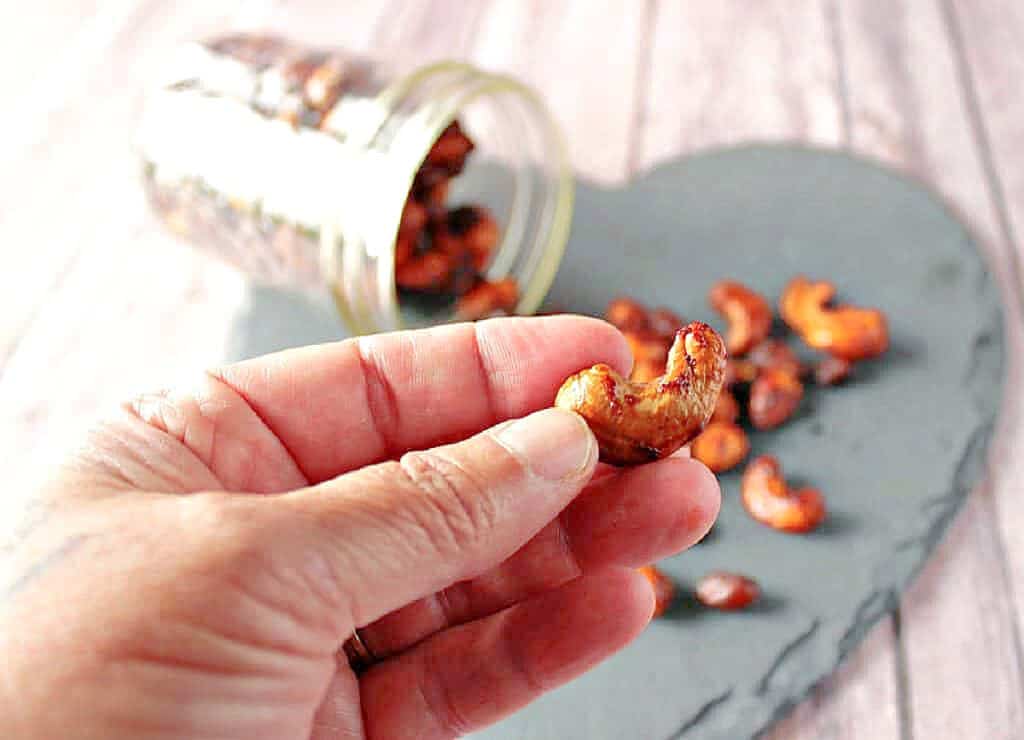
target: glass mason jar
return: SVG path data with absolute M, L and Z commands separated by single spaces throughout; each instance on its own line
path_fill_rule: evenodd
M 447 204 L 473 204 L 459 212 L 482 212 L 497 222 L 494 244 L 473 275 L 478 282 L 499 281 L 514 286 L 505 312 L 530 315 L 541 305 L 561 260 L 570 227 L 574 186 L 566 149 L 555 123 L 537 95 L 518 81 L 461 63 L 443 61 L 392 77 L 380 65 L 336 51 L 309 50 L 273 35 L 240 34 L 183 47 L 147 103 L 139 138 L 147 197 L 168 227 L 194 244 L 209 249 L 263 283 L 318 289 L 328 285 L 346 324 L 356 335 L 426 325 L 459 318 L 457 291 L 409 292 L 396 287 L 396 245 L 402 241 L 408 199 L 421 198 L 431 216 L 456 213 Z M 427 165 L 452 133 L 475 152 L 443 170 Z

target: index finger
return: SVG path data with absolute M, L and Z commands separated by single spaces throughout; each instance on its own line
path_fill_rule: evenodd
M 563 315 L 537 318 L 508 318 L 358 338 L 337 343 L 289 350 L 222 368 L 219 377 L 241 395 L 287 449 L 310 483 L 323 481 L 352 469 L 466 437 L 503 420 L 518 417 L 552 404 L 557 388 L 569 374 L 601 361 L 624 373 L 631 367 L 631 356 L 622 335 L 609 324 L 593 318 Z

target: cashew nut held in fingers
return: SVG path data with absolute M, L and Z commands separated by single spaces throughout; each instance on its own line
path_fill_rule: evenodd
M 696 321 L 679 330 L 669 352 L 665 374 L 650 383 L 629 382 L 607 365 L 599 364 L 575 374 L 565 381 L 556 395 L 555 405 L 579 413 L 587 422 L 598 441 L 601 461 L 615 465 L 630 465 L 646 463 L 669 456 L 700 433 L 714 410 L 723 384 L 726 358 L 725 346 L 721 337 L 708 325 Z
M 762 455 L 750 463 L 745 470 L 740 487 L 743 506 L 753 519 L 772 528 L 793 533 L 804 533 L 812 530 L 824 520 L 826 513 L 824 498 L 817 489 L 807 488 L 791 490 L 783 476 L 781 468 L 776 458 L 769 455 Z
M 767 337 L 771 329 L 772 319 L 772 310 L 767 300 L 757 293 L 737 281 L 720 281 L 713 286 L 709 294 L 709 301 L 713 309 L 722 315 L 730 323 L 726 338 L 726 345 L 730 354 L 736 356 L 743 355 Z
M 810 346 L 849 361 L 857 361 L 875 357 L 885 352 L 888 347 L 888 331 L 886 317 L 880 310 L 848 306 L 829 306 L 836 292 L 833 284 L 825 281 L 815 282 L 800 276 L 791 281 L 783 293 L 780 303 L 781 317 Z

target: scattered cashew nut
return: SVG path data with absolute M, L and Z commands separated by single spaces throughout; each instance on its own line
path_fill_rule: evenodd
M 637 569 L 650 581 L 655 597 L 655 606 L 653 617 L 661 617 L 675 599 L 677 589 L 675 583 L 670 578 L 654 565 L 648 565 Z
M 751 385 L 748 409 L 748 414 L 752 425 L 759 430 L 773 429 L 781 425 L 791 417 L 801 402 L 804 392 L 803 385 L 799 379 L 785 370 L 776 368 L 769 368 L 761 372 Z
M 798 378 L 802 377 L 805 372 L 805 367 L 793 349 L 782 339 L 769 338 L 760 343 L 752 349 L 746 358 L 760 370 L 772 368 L 783 370 Z
M 641 332 L 649 328 L 647 309 L 640 303 L 630 298 L 620 297 L 611 301 L 606 309 L 605 319 L 622 332 Z
M 713 286 L 709 294 L 709 301 L 713 309 L 722 315 L 730 323 L 726 338 L 726 345 L 731 356 L 742 356 L 767 337 L 771 329 L 772 319 L 772 311 L 769 302 L 760 295 L 737 281 L 720 281 Z
M 695 321 L 678 331 L 669 353 L 665 373 L 657 380 L 647 383 L 629 382 L 607 365 L 599 364 L 568 377 L 557 393 L 555 405 L 579 413 L 587 422 L 598 440 L 601 460 L 614 465 L 634 465 L 661 459 L 673 453 L 700 433 L 714 410 L 724 379 L 726 351 L 722 338 L 708 325 Z
M 886 317 L 880 310 L 848 306 L 829 306 L 835 294 L 835 286 L 827 281 L 815 282 L 800 276 L 791 281 L 783 293 L 780 303 L 781 314 L 785 322 L 810 346 L 849 361 L 857 361 L 875 357 L 885 352 L 888 347 L 888 331 Z
M 824 498 L 818 490 L 811 488 L 791 490 L 784 478 L 777 459 L 769 455 L 762 455 L 751 462 L 745 470 L 740 487 L 743 506 L 753 519 L 772 528 L 793 533 L 803 533 L 813 530 L 824 520 L 826 513 Z
M 705 575 L 696 583 L 695 594 L 698 601 L 707 607 L 728 611 L 741 610 L 749 606 L 758 600 L 761 594 L 759 585 L 752 579 L 737 573 L 722 571 L 715 571 Z
M 687 323 L 681 317 L 667 308 L 662 307 L 653 310 L 649 312 L 647 317 L 649 330 L 656 336 L 669 343 L 673 340 L 675 333 Z
M 713 423 L 720 422 L 732 424 L 738 419 L 740 410 L 739 403 L 733 393 L 724 387 L 720 394 L 709 423 Z
M 719 473 L 725 472 L 739 465 L 749 453 L 750 445 L 746 432 L 734 423 L 712 421 L 691 443 L 691 456 L 706 465 L 712 472 Z
M 728 389 L 740 384 L 749 384 L 755 379 L 758 373 L 758 367 L 748 359 L 729 357 L 727 362 L 724 386 Z

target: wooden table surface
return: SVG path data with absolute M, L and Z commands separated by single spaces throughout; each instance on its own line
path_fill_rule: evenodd
M 668 157 L 750 140 L 795 140 L 855 151 L 909 172 L 932 185 L 955 207 L 981 239 L 1005 290 L 1011 354 L 1011 387 L 987 482 L 974 492 L 934 556 L 891 617 L 884 619 L 842 668 L 770 734 L 770 738 L 981 739 L 1024 738 L 1024 663 L 1021 638 L 1024 603 L 1024 441 L 1018 385 L 1022 328 L 1018 234 L 1024 230 L 1024 168 L 1014 147 L 1024 140 L 1024 2 L 1014 0 L 434 0 L 319 2 L 315 0 L 55 0 L 26 4 L 0 3 L 0 107 L 6 108 L 0 150 L 0 440 L 5 470 L 30 483 L 101 410 L 134 392 L 174 382 L 218 361 L 245 284 L 234 272 L 168 239 L 148 215 L 139 190 L 131 143 L 144 85 L 178 42 L 220 30 L 278 28 L 303 39 L 415 62 L 456 56 L 521 77 L 543 92 L 566 132 L 578 175 L 603 182 L 621 182 Z M 17 502 L 17 485 L 0 498 L 0 516 Z

